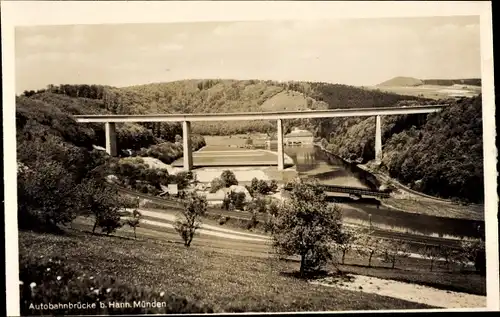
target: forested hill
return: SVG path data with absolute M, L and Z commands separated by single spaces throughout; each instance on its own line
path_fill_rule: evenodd
M 383 156 L 381 168 L 397 179 L 416 190 L 432 195 L 448 198 L 456 198 L 477 203 L 483 202 L 483 174 L 482 119 L 481 96 L 470 98 L 464 98 L 457 100 L 447 100 L 449 106 L 439 113 L 426 115 L 396 116 L 388 116 L 383 118 L 382 126 Z M 375 121 L 371 118 L 356 118 L 351 120 L 345 125 L 338 125 L 331 133 L 325 145 L 333 152 L 344 158 L 357 161 L 366 162 L 374 158 Z
M 72 85 L 50 86 L 45 90 L 37 92 L 25 92 L 25 95 L 41 98 L 45 94 L 63 94 L 71 97 L 88 98 L 98 100 L 101 107 L 100 111 L 121 114 L 176 113 L 237 112 L 342 108 L 362 108 L 395 106 L 403 100 L 426 101 L 418 97 L 404 96 L 385 92 L 368 90 L 346 85 L 308 82 L 286 82 L 251 80 L 187 80 L 172 82 L 151 84 L 121 88 L 90 85 Z M 232 122 L 198 123 L 193 125 L 194 132 L 205 134 L 229 134 L 242 133 L 250 131 L 261 132 L 270 132 L 275 130 L 275 122 L 254 121 L 252 122 Z

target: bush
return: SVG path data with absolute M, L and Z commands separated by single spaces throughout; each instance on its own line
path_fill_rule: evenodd
M 262 198 L 255 198 L 246 205 L 246 210 L 253 213 L 266 213 L 268 208 L 268 204 L 266 200 Z
M 236 209 L 241 210 L 245 209 L 244 208 L 246 196 L 245 193 L 239 192 L 229 191 L 226 195 L 223 201 L 223 205 L 225 209 L 230 210 Z
M 36 168 L 30 168 L 22 172 L 18 173 L 18 216 L 20 228 L 29 229 L 45 229 L 51 231 L 56 231 L 59 225 L 65 225 L 70 223 L 77 217 L 78 203 L 76 185 L 71 176 L 61 163 L 54 161 L 39 162 Z
M 238 182 L 235 176 L 234 172 L 233 172 L 230 170 L 224 170 L 221 175 L 220 178 L 226 188 L 231 186 L 234 185 L 238 185 Z
M 186 171 L 182 171 L 173 176 L 171 182 L 177 184 L 179 190 L 182 190 L 188 187 L 190 183 L 194 180 L 194 174 L 190 171 L 184 172 Z
M 219 218 L 219 225 L 223 225 L 229 221 L 231 219 L 230 216 L 224 216 L 220 215 Z
M 221 189 L 225 187 L 224 184 L 224 182 L 219 178 L 214 178 L 211 182 L 210 193 L 214 193 Z
M 247 186 L 247 188 L 252 195 L 256 193 L 264 195 L 277 190 L 278 186 L 276 181 L 274 180 L 270 181 L 269 183 L 263 180 L 259 180 L 256 178 L 252 178 L 250 186 Z
M 278 186 L 277 181 L 273 179 L 274 180 L 271 180 L 268 186 L 269 187 L 269 191 L 272 192 L 276 192 L 278 188 Z
M 183 153 L 183 148 L 182 144 L 178 144 L 169 142 L 164 142 L 159 144 L 153 145 L 148 148 L 141 149 L 137 156 L 151 157 L 156 158 L 166 164 L 170 164 L 178 158 L 182 157 Z
M 47 260 L 35 259 L 20 259 L 20 291 L 21 315 L 81 315 L 136 314 L 204 313 L 213 313 L 212 308 L 200 302 L 168 294 L 160 290 L 144 289 L 131 286 L 120 281 L 114 276 L 96 274 L 91 276 L 80 273 L 65 265 L 66 260 L 62 258 L 55 258 Z M 46 309 L 42 310 L 33 306 L 43 304 L 50 305 L 70 303 L 74 304 L 83 303 L 95 304 L 95 308 L 83 309 L 64 307 L 51 310 Z M 134 307 L 135 301 L 158 302 L 165 302 L 167 307 L 150 308 Z M 131 304 L 132 308 L 102 308 L 99 303 L 126 302 Z

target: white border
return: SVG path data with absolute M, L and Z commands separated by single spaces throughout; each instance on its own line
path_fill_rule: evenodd
M 5 233 L 6 249 L 7 315 L 16 316 L 20 315 L 18 277 L 18 252 L 17 209 L 16 166 L 15 95 L 14 30 L 15 26 L 72 24 L 149 23 L 258 20 L 355 18 L 468 15 L 480 15 L 482 72 L 484 169 L 485 183 L 485 213 L 487 265 L 487 310 L 500 310 L 497 223 L 498 197 L 496 191 L 496 182 L 495 111 L 493 68 L 492 21 L 491 3 L 486 1 L 432 1 L 428 2 L 418 1 L 409 2 L 404 1 L 326 2 L 250 1 L 241 2 L 233 1 L 214 2 L 210 1 L 67 1 L 1 1 L 2 35 L 3 95 L 5 210 Z M 449 309 L 446 311 L 482 311 L 486 309 Z

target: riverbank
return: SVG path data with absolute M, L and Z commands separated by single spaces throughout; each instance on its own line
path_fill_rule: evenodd
M 342 159 L 319 144 L 315 144 L 324 152 L 334 156 L 349 164 L 355 164 L 356 167 L 368 174 L 374 179 L 368 180 L 375 185 L 387 184 L 389 182 L 395 186 L 396 190 L 392 192 L 390 198 L 381 199 L 381 204 L 385 207 L 400 211 L 416 214 L 420 214 L 432 216 L 479 221 L 484 221 L 484 205 L 475 204 L 463 205 L 444 199 L 435 197 L 418 192 L 411 189 L 398 182 L 398 181 L 376 171 L 367 164 L 359 164 Z

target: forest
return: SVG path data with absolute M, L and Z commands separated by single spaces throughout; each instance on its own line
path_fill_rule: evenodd
M 337 84 L 306 82 L 279 82 L 275 81 L 206 79 L 208 80 L 187 80 L 164 83 L 158 83 L 121 88 L 92 85 L 51 85 L 39 91 L 25 92 L 23 98 L 50 103 L 55 109 L 69 114 L 94 113 L 128 113 L 132 114 L 165 113 L 242 112 L 257 111 L 406 106 L 441 103 L 450 105 L 444 112 L 431 115 L 393 116 L 383 118 L 383 153 L 382 170 L 416 190 L 432 195 L 475 202 L 483 202 L 481 97 L 443 100 L 438 101 Z M 295 125 L 312 130 L 317 139 L 324 139 L 332 152 L 347 160 L 364 163 L 374 159 L 375 118 L 335 118 L 331 119 L 285 120 L 285 132 Z M 177 156 L 178 151 L 175 146 L 182 134 L 179 124 L 156 123 L 124 125 L 118 128 L 119 149 L 134 149 L 149 148 L 142 151 L 169 163 L 171 155 L 163 156 L 165 144 L 173 144 L 168 149 Z M 236 122 L 193 123 L 193 132 L 202 135 L 230 135 L 249 132 L 260 132 L 272 135 L 276 132 L 276 123 L 265 121 Z M 93 142 L 104 144 L 103 126 L 88 125 L 94 130 Z M 204 144 L 203 138 L 196 137 L 193 145 L 198 148 Z M 449 82 L 437 82 L 433 84 L 444 84 Z
M 112 158 L 103 151 L 93 147 L 103 144 L 103 129 L 97 125 L 76 123 L 71 114 L 104 112 L 102 100 L 78 97 L 74 98 L 44 91 L 29 95 L 16 97 L 16 130 L 18 177 L 18 220 L 20 229 L 51 231 L 60 231 L 60 226 L 70 224 L 77 216 L 95 213 L 96 219 L 94 230 L 97 226 L 109 233 L 120 225 L 119 209 L 127 206 L 131 202 L 118 194 L 116 190 L 109 186 L 106 177 L 114 166 L 120 166 L 118 158 Z M 178 128 L 174 126 L 163 126 L 158 129 L 131 124 L 118 127 L 117 135 L 119 148 L 124 149 L 132 148 L 144 152 L 151 151 L 150 156 L 156 157 L 169 163 L 182 156 L 183 152 Z M 204 138 L 193 134 L 192 144 L 195 151 L 204 145 Z M 138 178 L 150 178 L 155 172 L 143 168 Z M 155 182 L 157 192 L 161 182 Z
M 444 101 L 450 105 L 441 112 L 427 115 L 411 115 L 383 117 L 382 128 L 383 157 L 380 169 L 417 191 L 444 198 L 458 199 L 467 202 L 482 203 L 484 199 L 482 129 L 481 96 Z M 366 163 L 374 158 L 375 118 L 358 118 L 352 120 L 336 129 L 327 139 L 328 143 L 327 148 L 334 153 L 348 160 Z

